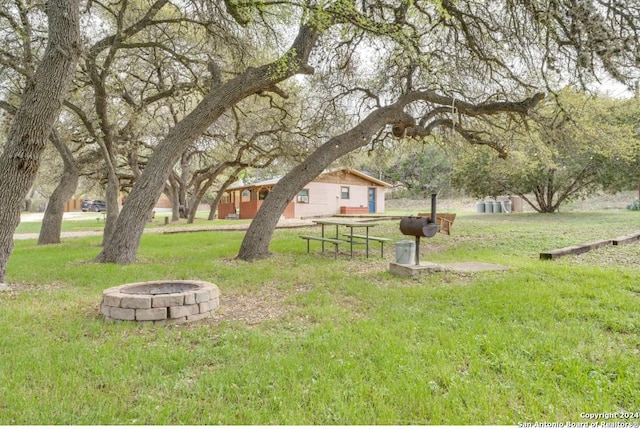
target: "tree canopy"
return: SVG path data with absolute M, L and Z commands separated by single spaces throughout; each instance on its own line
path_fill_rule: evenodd
M 589 97 L 571 88 L 566 88 L 558 94 L 559 105 L 550 99 L 534 110 L 526 126 L 495 136 L 500 140 L 508 140 L 509 156 L 504 161 L 486 150 L 467 150 L 460 158 L 453 182 L 478 198 L 488 195 L 513 194 L 521 196 L 537 211 L 549 213 L 558 211 L 561 206 L 570 201 L 588 196 L 598 191 L 618 191 L 626 188 L 637 180 L 637 176 L 629 173 L 637 168 L 640 143 L 637 132 L 637 122 L 640 106 L 639 100 L 633 99 L 623 101 L 604 97 Z

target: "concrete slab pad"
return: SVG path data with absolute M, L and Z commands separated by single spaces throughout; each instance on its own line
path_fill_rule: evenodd
M 393 274 L 405 277 L 417 278 L 417 277 L 435 272 L 441 272 L 446 270 L 442 265 L 432 263 L 424 262 L 417 266 L 413 265 L 398 264 L 393 262 L 389 263 L 389 271 Z
M 438 264 L 427 262 L 421 262 L 419 266 L 413 265 L 398 264 L 391 262 L 389 265 L 389 271 L 393 274 L 406 277 L 418 278 L 420 276 L 430 274 L 436 272 L 448 272 L 469 273 L 489 271 L 500 271 L 509 270 L 510 267 L 502 265 L 478 262 L 468 262 L 454 263 Z

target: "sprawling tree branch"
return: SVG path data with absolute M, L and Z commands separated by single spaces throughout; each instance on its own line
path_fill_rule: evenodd
M 418 102 L 429 102 L 435 104 L 450 104 L 452 100 L 433 91 L 414 91 L 401 96 L 396 103 L 386 106 L 373 109 L 371 113 L 353 128 L 346 132 L 330 139 L 282 178 L 266 198 L 245 236 L 238 254 L 238 259 L 249 260 L 263 258 L 269 255 L 269 243 L 278 220 L 287 205 L 304 186 L 322 173 L 332 162 L 354 150 L 366 146 L 381 128 L 391 126 L 396 136 L 421 137 L 418 121 L 407 111 L 409 107 Z M 509 113 L 527 114 L 529 110 L 543 99 L 544 94 L 538 94 L 519 102 L 506 101 L 477 104 L 459 101 L 458 108 L 460 113 L 471 117 Z
M 249 68 L 239 75 L 211 89 L 193 111 L 175 126 L 163 141 L 159 143 L 127 200 L 122 212 L 118 219 L 116 231 L 96 260 L 102 262 L 113 262 L 130 263 L 135 261 L 135 256 L 145 220 L 140 218 L 140 213 L 150 213 L 161 192 L 173 166 L 185 150 L 216 120 L 229 108 L 248 96 L 271 88 L 276 84 L 298 73 L 312 73 L 313 69 L 308 63 L 311 52 L 321 33 L 314 24 L 306 24 L 301 26 L 298 34 L 288 51 L 274 62 L 255 68 Z

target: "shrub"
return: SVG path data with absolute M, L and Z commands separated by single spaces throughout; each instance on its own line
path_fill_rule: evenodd
M 632 203 L 627 206 L 627 209 L 632 210 L 640 210 L 640 199 L 635 199 Z

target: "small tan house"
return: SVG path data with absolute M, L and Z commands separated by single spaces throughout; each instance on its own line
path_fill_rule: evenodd
M 338 214 L 352 214 L 383 213 L 385 209 L 385 192 L 391 185 L 359 171 L 347 168 L 343 168 L 325 172 L 304 187 L 287 207 L 282 215 L 286 218 L 301 218 L 327 216 Z M 226 190 L 218 205 L 218 219 L 224 219 L 231 215 L 237 215 L 241 219 L 250 219 L 254 218 L 264 199 L 277 183 L 279 178 L 248 185 L 233 185 Z

